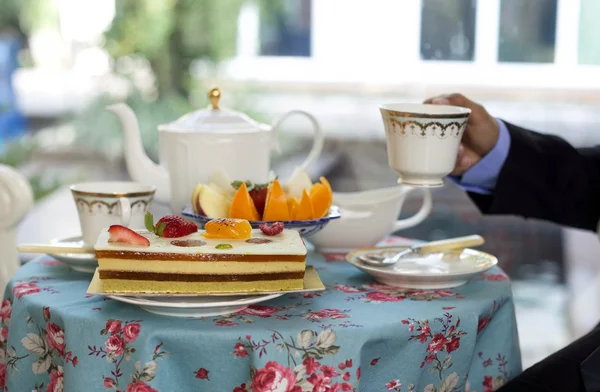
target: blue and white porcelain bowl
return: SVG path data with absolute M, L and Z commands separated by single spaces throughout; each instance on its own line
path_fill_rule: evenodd
M 337 206 L 331 206 L 328 215 L 322 218 L 311 220 L 299 220 L 283 221 L 284 225 L 286 229 L 293 229 L 299 232 L 303 237 L 307 237 L 316 233 L 323 229 L 331 220 L 340 218 L 341 215 Z M 187 205 L 182 211 L 182 215 L 192 220 L 201 227 L 212 219 L 203 215 L 196 214 L 191 205 Z M 250 221 L 251 226 L 257 229 L 259 225 L 265 223 L 270 223 L 272 222 L 256 221 Z

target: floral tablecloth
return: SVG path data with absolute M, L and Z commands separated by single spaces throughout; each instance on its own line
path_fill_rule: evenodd
M 321 255 L 314 253 L 309 258 L 327 287 L 325 292 L 287 295 L 231 315 L 198 319 L 169 318 L 148 313 L 135 306 L 85 294 L 91 275 L 74 272 L 50 257 L 41 257 L 23 266 L 8 286 L 0 308 L 0 384 L 8 391 L 54 391 L 81 392 L 94 391 L 161 392 L 210 391 L 256 392 L 411 391 L 436 392 L 467 391 L 490 392 L 522 371 L 510 282 L 500 269 L 491 270 L 462 287 L 449 290 L 400 290 L 374 283 L 369 277 L 343 261 L 342 255 Z

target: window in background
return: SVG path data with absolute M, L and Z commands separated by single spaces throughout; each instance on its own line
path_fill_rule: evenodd
M 312 0 L 281 0 L 277 1 L 263 1 L 260 10 L 260 54 L 267 56 L 290 56 L 307 57 L 311 55 L 311 4 Z
M 549 63 L 554 62 L 556 36 L 557 0 L 501 0 L 500 13 L 498 62 L 516 62 Z
M 420 54 L 423 60 L 439 60 L 472 61 L 474 56 L 476 0 L 456 0 L 452 1 L 442 0 L 422 0 L 421 21 Z
M 600 64 L 600 46 L 598 43 L 598 38 L 600 35 L 600 23 L 598 23 L 598 15 L 600 15 L 600 1 L 596 0 L 581 0 L 580 5 L 580 13 L 578 58 L 580 64 L 595 65 Z

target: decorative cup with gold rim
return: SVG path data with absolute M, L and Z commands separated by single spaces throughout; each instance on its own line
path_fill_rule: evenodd
M 471 112 L 468 108 L 444 105 L 397 103 L 380 105 L 386 133 L 387 150 L 389 164 L 400 176 L 398 182 L 404 184 L 417 187 L 435 187 L 443 185 L 443 178 L 452 172 L 455 166 L 459 145 Z
M 77 207 L 84 243 L 94 245 L 101 231 L 112 225 L 122 225 L 134 229 L 144 229 L 144 215 L 150 209 L 154 196 L 156 187 L 132 182 L 90 182 L 71 185 L 70 188 Z

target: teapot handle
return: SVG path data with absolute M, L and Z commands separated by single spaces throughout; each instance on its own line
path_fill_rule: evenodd
M 275 140 L 274 149 L 279 151 L 278 129 L 285 120 L 292 115 L 297 114 L 307 117 L 313 126 L 314 133 L 313 144 L 311 149 L 308 155 L 303 162 L 298 168 L 300 170 L 305 170 L 311 164 L 318 159 L 321 154 L 324 147 L 324 135 L 319 124 L 314 116 L 304 111 L 298 110 L 291 110 L 280 117 L 273 123 L 272 130 L 275 135 Z

